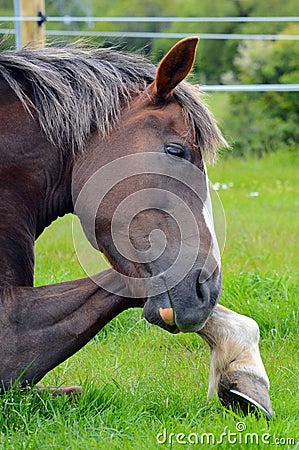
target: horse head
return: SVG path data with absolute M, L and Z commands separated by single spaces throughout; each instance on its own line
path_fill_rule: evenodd
M 121 281 L 116 289 L 116 294 L 144 298 L 144 315 L 147 320 L 171 332 L 188 332 L 201 330 L 219 300 L 221 292 L 221 275 L 220 254 L 213 226 L 209 188 L 202 145 L 203 137 L 192 121 L 192 113 L 203 122 L 202 134 L 210 132 L 218 142 L 225 143 L 206 108 L 197 115 L 196 89 L 184 81 L 192 68 L 198 39 L 191 37 L 183 40 L 176 44 L 161 61 L 152 82 L 145 85 L 122 107 L 119 122 L 106 136 L 101 137 L 95 130 L 88 139 L 86 152 L 77 160 L 73 173 L 73 190 L 75 210 L 81 221 L 85 234 L 93 246 L 105 254 Z M 188 108 L 188 115 L 185 108 L 187 102 L 193 102 Z

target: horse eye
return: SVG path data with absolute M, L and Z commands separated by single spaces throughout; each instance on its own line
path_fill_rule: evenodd
M 164 147 L 165 152 L 170 155 L 179 158 L 184 158 L 185 154 L 185 149 L 179 144 L 173 143 L 169 143 L 171 144 L 165 144 Z

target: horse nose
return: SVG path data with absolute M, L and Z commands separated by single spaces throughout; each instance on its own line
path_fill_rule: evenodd
M 198 300 L 202 302 L 202 306 L 206 305 L 206 306 L 210 307 L 215 305 L 221 293 L 221 271 L 215 270 L 212 274 L 203 269 L 197 273 L 196 286 L 196 292 Z
M 181 332 L 190 332 L 197 331 L 202 328 L 212 312 L 221 294 L 221 272 L 217 270 L 211 274 L 202 269 L 194 274 L 193 282 L 195 285 L 189 294 L 189 298 L 184 300 L 183 304 L 174 308 L 175 312 L 175 322 Z

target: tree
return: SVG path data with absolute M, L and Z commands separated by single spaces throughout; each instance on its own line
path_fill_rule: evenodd
M 283 147 L 288 148 L 297 148 L 299 140 L 299 109 L 298 94 L 294 92 L 272 92 L 263 93 L 231 94 L 231 110 L 226 124 L 235 138 L 234 148 L 237 153 L 242 155 L 250 151 L 261 153 Z M 270 42 L 248 41 L 240 44 L 238 53 L 234 62 L 236 79 L 241 83 L 268 84 L 299 83 L 299 48 L 298 41 L 274 41 Z M 299 25 L 290 25 L 283 30 L 283 34 L 299 34 Z

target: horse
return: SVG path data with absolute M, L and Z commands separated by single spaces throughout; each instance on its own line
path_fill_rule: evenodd
M 0 244 L 2 259 L 0 275 L 0 377 L 2 390 L 9 389 L 12 385 L 29 386 L 37 385 L 44 375 L 83 347 L 101 328 L 124 310 L 136 307 L 143 308 L 145 319 L 171 333 L 196 332 L 209 344 L 211 351 L 209 396 L 217 392 L 224 406 L 241 407 L 245 412 L 256 407 L 270 418 L 273 414 L 269 393 L 269 381 L 259 353 L 259 328 L 255 321 L 219 305 L 222 282 L 220 253 L 213 225 L 206 161 L 214 160 L 219 147 L 227 145 L 212 115 L 194 87 L 185 80 L 193 66 L 198 38 L 190 37 L 180 41 L 166 54 L 157 67 L 141 55 L 127 53 L 111 48 L 88 49 L 76 46 L 52 47 L 37 49 L 5 50 L 0 53 L 0 178 L 1 188 L 0 223 Z M 82 279 L 34 288 L 34 242 L 47 226 L 58 217 L 68 213 L 77 215 L 88 240 L 95 248 L 103 253 L 111 264 L 111 269 Z M 48 387 L 57 393 L 76 392 L 80 387 Z

